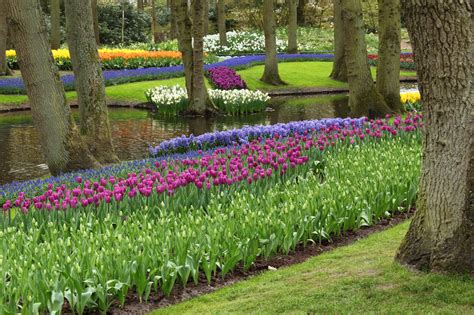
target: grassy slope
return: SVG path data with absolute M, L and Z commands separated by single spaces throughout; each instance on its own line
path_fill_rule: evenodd
M 471 279 L 413 272 L 393 262 L 395 252 L 410 223 L 406 222 L 384 232 L 375 234 L 350 246 L 339 248 L 311 259 L 306 262 L 276 271 L 270 271 L 251 279 L 171 307 L 159 310 L 153 314 L 197 314 L 254 313 L 265 314 L 292 313 L 300 314 L 317 313 L 337 314 L 358 313 L 394 313 L 398 314 L 417 313 L 474 314 L 474 281 Z
M 307 87 L 343 87 L 347 84 L 329 79 L 328 76 L 331 71 L 332 66 L 332 62 L 289 62 L 280 64 L 280 72 L 282 77 L 289 85 L 282 87 L 275 87 L 264 83 L 259 80 L 263 72 L 263 66 L 256 66 L 239 72 L 247 82 L 250 89 L 259 89 L 268 90 L 282 88 L 286 89 L 290 88 Z M 172 85 L 179 84 L 184 86 L 184 78 L 173 78 L 173 79 L 149 81 L 131 83 L 114 86 L 110 86 L 106 88 L 107 97 L 112 101 L 131 102 L 147 102 L 144 93 L 147 89 L 160 85 Z M 18 104 L 25 103 L 27 99 L 26 95 L 0 95 L 0 104 Z M 75 92 L 67 92 L 67 98 L 72 101 L 76 96 Z M 402 76 L 416 75 L 414 72 L 401 72 Z M 375 78 L 375 69 L 372 69 L 374 74 Z

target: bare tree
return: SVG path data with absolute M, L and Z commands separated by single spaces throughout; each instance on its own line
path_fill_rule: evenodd
M 345 32 L 344 31 L 345 52 L 345 56 L 349 86 L 349 105 L 354 116 L 382 116 L 392 111 L 386 104 L 382 96 L 377 91 L 370 71 L 370 67 L 368 63 L 367 50 L 365 38 L 365 30 L 362 15 L 362 8 L 360 0 L 344 0 L 342 3 L 342 14 Z
M 7 20 L 7 11 L 6 0 L 0 0 L 0 75 L 5 75 L 8 73 L 8 69 L 6 56 L 7 40 L 8 29 Z
M 98 165 L 91 155 L 76 126 L 69 106 L 66 101 L 64 89 L 51 53 L 47 30 L 42 17 L 39 0 L 8 0 L 7 4 L 13 41 L 32 111 L 32 116 L 40 138 L 40 143 L 50 171 L 54 175 L 68 171 L 90 168 Z
M 422 173 L 415 215 L 408 231 L 395 258 L 400 262 L 420 269 L 454 273 L 474 272 L 474 93 L 474 17 L 473 13 L 474 1 L 469 2 L 463 1 L 407 0 L 402 2 L 405 21 L 413 44 L 419 85 L 422 101 L 425 126 L 424 131 Z
M 377 63 L 377 71 L 376 86 L 378 91 L 383 97 L 388 106 L 395 112 L 401 112 L 402 108 L 400 100 L 400 55 L 401 29 L 400 0 L 378 0 L 379 14 L 379 55 Z
M 59 49 L 60 47 L 61 34 L 60 31 L 60 0 L 51 0 L 51 48 L 54 49 Z
M 274 85 L 283 85 L 285 84 L 280 77 L 278 70 L 277 48 L 276 39 L 276 26 L 274 14 L 274 0 L 263 0 L 263 23 L 265 38 L 265 64 L 264 73 L 261 79 L 263 82 Z
M 341 0 L 333 0 L 334 20 L 334 58 L 332 71 L 330 75 L 332 79 L 344 82 L 347 82 L 347 69 L 345 57 L 345 38 L 344 33 L 345 33 L 343 21 L 342 16 L 342 7 Z
M 159 26 L 156 15 L 156 5 L 155 0 L 152 0 L 151 3 L 151 10 L 150 15 L 151 13 L 151 17 L 152 23 L 151 21 L 152 39 L 153 43 L 157 44 L 160 40 L 159 31 Z
M 289 8 L 288 31 L 288 53 L 293 54 L 298 52 L 297 39 L 297 31 L 298 27 L 297 20 L 297 9 L 299 1 L 300 0 L 287 0 L 288 2 Z
M 99 28 L 98 11 L 97 0 L 91 0 L 92 14 L 93 22 L 93 26 L 96 43 L 98 45 L 100 45 L 100 32 Z
M 89 149 L 96 159 L 101 163 L 110 163 L 119 161 L 113 149 L 105 92 L 104 80 L 101 67 L 101 63 L 93 30 L 91 0 L 65 0 L 67 40 L 73 66 L 75 77 L 75 84 L 77 93 L 80 112 L 80 132 L 84 137 Z
M 217 10 L 218 24 L 218 28 L 220 43 L 221 46 L 225 46 L 227 45 L 226 14 L 225 0 L 217 0 Z

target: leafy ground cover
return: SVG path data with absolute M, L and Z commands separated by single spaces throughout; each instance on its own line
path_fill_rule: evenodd
M 283 313 L 302 314 L 322 313 L 327 314 L 410 314 L 471 314 L 474 307 L 474 280 L 466 278 L 414 272 L 394 263 L 393 258 L 398 247 L 408 229 L 409 221 L 386 231 L 374 234 L 352 245 L 336 249 L 309 260 L 303 263 L 275 271 L 270 271 L 251 279 L 177 305 L 155 311 L 153 314 L 194 314 L 198 313 L 215 314 L 247 314 L 251 313 L 268 314 L 279 314 Z
M 416 194 L 420 162 L 420 116 L 409 116 L 404 119 L 368 121 L 361 119 L 336 119 L 319 122 L 300 122 L 309 129 L 305 132 L 265 138 L 248 136 L 246 142 L 210 151 L 189 153 L 179 159 L 169 157 L 153 160 L 124 163 L 101 170 L 63 176 L 61 180 L 50 179 L 23 184 L 2 185 L 2 199 L 0 273 L 7 276 L 0 284 L 0 309 L 7 313 L 61 310 L 65 299 L 71 308 L 80 314 L 86 309 L 98 309 L 105 312 L 114 300 L 122 304 L 128 292 L 134 292 L 144 302 L 151 294 L 168 294 L 175 284 L 198 280 L 201 274 L 210 282 L 213 276 L 223 277 L 239 264 L 245 269 L 250 268 L 257 257 L 269 257 L 277 252 L 286 253 L 297 245 L 312 239 L 318 241 L 352 229 L 371 224 L 377 220 L 390 215 L 390 211 L 403 209 L 412 203 Z

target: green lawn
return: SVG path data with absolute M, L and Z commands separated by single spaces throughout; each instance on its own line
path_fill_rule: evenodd
M 383 232 L 374 234 L 350 246 L 342 247 L 313 258 L 304 263 L 274 271 L 268 271 L 263 274 L 200 297 L 166 308 L 158 310 L 152 314 L 225 314 L 230 313 L 251 314 L 278 314 L 282 313 L 303 314 L 323 313 L 328 314 L 422 314 L 474 314 L 474 280 L 464 277 L 454 277 L 413 272 L 393 262 L 393 258 L 397 248 L 410 223 L 406 222 L 400 225 Z
M 260 89 L 265 90 L 286 89 L 306 87 L 327 87 L 334 88 L 347 86 L 348 84 L 332 80 L 328 77 L 331 71 L 332 63 L 328 62 L 314 61 L 316 62 L 287 62 L 279 64 L 281 77 L 289 85 L 281 87 L 277 87 L 266 84 L 260 81 L 264 66 L 262 65 L 252 67 L 244 70 L 238 71 L 247 82 L 250 89 Z M 110 101 L 125 102 L 147 102 L 144 93 L 147 89 L 160 85 L 172 85 L 179 84 L 184 86 L 184 78 L 173 78 L 173 79 L 138 82 L 106 87 L 106 92 L 107 96 Z M 0 104 L 21 104 L 27 102 L 27 97 L 24 95 L 0 95 Z M 66 92 L 68 100 L 74 100 L 76 96 L 75 92 Z M 414 76 L 416 72 L 407 72 L 403 71 L 400 76 Z M 375 78 L 375 67 L 372 69 Z

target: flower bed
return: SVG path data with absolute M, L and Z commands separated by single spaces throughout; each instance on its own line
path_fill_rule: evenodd
M 242 90 L 214 90 L 210 89 L 208 92 L 211 99 L 219 109 L 228 114 L 235 115 L 262 111 L 266 109 L 266 105 L 270 97 L 266 93 L 258 91 Z M 170 115 L 176 115 L 185 110 L 188 104 L 188 98 L 186 89 L 177 85 L 172 87 L 160 86 L 146 91 L 147 100 L 155 105 L 158 111 L 163 114 Z
M 178 77 L 183 75 L 183 65 L 178 66 L 145 68 L 136 69 L 114 70 L 107 70 L 103 72 L 105 83 L 107 85 L 113 85 L 134 82 Z M 263 63 L 265 59 L 265 55 L 256 55 L 252 56 L 230 58 L 223 61 L 205 65 L 206 70 L 224 66 L 236 69 L 243 69 L 254 65 Z M 24 81 L 20 78 L 2 78 L 0 81 L 0 93 L 9 94 L 18 94 L 25 93 Z M 295 61 L 332 60 L 333 54 L 282 54 L 278 55 L 279 61 Z M 64 85 L 66 90 L 74 90 L 74 75 L 61 75 L 61 80 Z
M 406 70 L 416 70 L 416 65 L 414 60 L 413 53 L 409 52 L 410 53 L 401 53 L 400 56 L 400 68 Z M 377 63 L 378 55 L 376 54 L 369 54 L 368 56 L 369 60 L 369 64 L 376 67 Z
M 209 283 L 214 275 L 224 277 L 237 266 L 249 270 L 258 257 L 269 257 L 278 253 L 287 253 L 299 244 L 329 239 L 334 235 L 370 224 L 410 205 L 415 199 L 421 159 L 419 124 L 419 116 L 410 115 L 406 119 L 396 118 L 392 125 L 386 120 L 366 121 L 361 125 L 354 124 L 263 139 L 257 139 L 242 145 L 219 149 L 191 158 L 149 161 L 146 166 L 95 179 L 76 176 L 75 183 L 52 184 L 34 196 L 19 192 L 15 199 L 3 203 L 4 215 L 0 217 L 0 274 L 7 275 L 0 285 L 0 303 L 6 313 L 57 312 L 61 311 L 66 300 L 73 311 L 80 313 L 87 309 L 95 309 L 105 313 L 114 300 L 123 305 L 129 290 L 145 301 L 159 291 L 168 295 L 177 282 L 184 286 L 190 281 L 197 282 L 202 274 Z
M 229 31 L 227 34 L 227 45 L 225 46 L 220 45 L 219 34 L 212 34 L 204 37 L 204 51 L 214 54 L 221 55 L 242 55 L 260 53 L 265 53 L 265 38 L 263 34 L 264 33 L 244 31 Z M 285 52 L 287 48 L 287 42 L 279 39 L 278 38 L 276 43 L 278 52 Z
M 224 90 L 247 89 L 247 85 L 245 81 L 241 77 L 241 76 L 237 74 L 235 70 L 227 67 L 216 67 L 209 70 L 208 74 L 211 84 L 217 89 Z
M 417 112 L 421 112 L 421 97 L 420 92 L 416 89 L 412 89 L 414 90 L 408 90 L 403 92 L 402 91 L 400 95 L 401 97 L 401 101 L 407 111 Z

